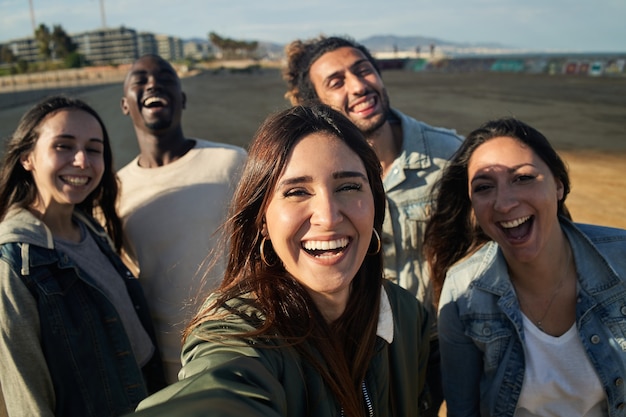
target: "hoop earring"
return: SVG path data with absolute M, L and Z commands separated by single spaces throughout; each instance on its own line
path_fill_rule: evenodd
M 264 236 L 259 247 L 260 252 L 260 256 L 264 264 L 269 267 L 272 267 L 276 265 L 276 261 L 273 263 L 269 263 L 266 258 L 264 251 L 264 247 L 266 242 L 266 238 Z
M 374 227 L 373 230 L 373 231 L 377 241 L 377 246 L 376 251 L 372 252 L 368 252 L 367 255 L 376 255 L 380 252 L 381 248 L 381 239 L 378 233 Z

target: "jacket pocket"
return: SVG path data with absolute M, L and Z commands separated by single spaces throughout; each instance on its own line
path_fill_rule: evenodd
M 483 353 L 484 366 L 486 372 L 495 370 L 501 363 L 504 355 L 513 339 L 512 329 L 506 324 L 507 318 L 501 315 L 483 315 L 478 318 L 473 318 L 465 320 L 465 334 L 472 339 L 477 346 Z

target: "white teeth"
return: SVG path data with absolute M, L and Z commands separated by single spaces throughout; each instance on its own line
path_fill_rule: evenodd
M 530 219 L 530 216 L 526 216 L 521 218 L 510 221 L 504 222 L 500 222 L 500 225 L 504 228 L 513 228 L 518 226 Z
M 84 185 L 89 181 L 89 177 L 80 176 L 82 177 L 67 176 L 63 176 L 62 178 L 64 182 L 68 183 L 68 184 L 76 186 L 80 186 Z
M 147 106 L 152 105 L 150 104 L 156 103 L 166 105 L 167 103 L 166 101 L 159 97 L 150 97 L 144 101 L 144 105 Z
M 333 250 L 341 248 L 347 246 L 349 242 L 349 238 L 341 238 L 341 239 L 329 241 L 307 241 L 303 243 L 303 248 L 307 250 Z
M 358 112 L 366 109 L 374 105 L 375 104 L 375 100 L 373 97 L 363 102 L 358 104 L 359 105 L 354 106 L 353 111 Z

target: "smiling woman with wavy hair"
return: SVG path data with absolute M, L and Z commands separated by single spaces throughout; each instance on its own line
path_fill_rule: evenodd
M 414 297 L 396 285 L 383 279 L 380 234 L 386 206 L 378 159 L 357 128 L 346 118 L 327 106 L 297 106 L 271 116 L 260 126 L 250 146 L 248 160 L 234 197 L 225 230 L 228 264 L 223 282 L 187 328 L 180 381 L 141 403 L 139 415 L 183 414 L 198 407 L 224 415 L 327 416 L 415 416 L 418 411 L 418 394 L 423 387 L 428 346 L 427 313 Z

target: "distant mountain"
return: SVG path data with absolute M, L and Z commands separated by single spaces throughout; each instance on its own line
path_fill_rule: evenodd
M 417 47 L 423 52 L 427 52 L 432 44 L 440 51 L 453 54 L 457 52 L 471 50 L 480 50 L 483 52 L 493 50 L 509 50 L 516 49 L 497 43 L 461 43 L 443 40 L 438 38 L 419 36 L 374 35 L 357 41 L 365 46 L 373 53 L 401 51 L 416 51 Z M 284 56 L 284 50 L 285 44 L 281 44 L 273 42 L 259 41 L 259 51 L 263 55 L 276 58 Z M 208 39 L 196 38 L 184 40 L 185 42 L 190 41 L 201 43 L 210 43 Z
M 403 36 L 405 37 L 390 35 L 375 35 L 358 41 L 367 47 L 372 52 L 393 52 L 394 50 L 403 51 L 415 51 L 418 47 L 425 52 L 432 44 L 437 48 L 441 48 L 445 50 L 473 48 L 494 49 L 512 49 L 509 47 L 501 44 L 493 43 L 461 43 L 448 41 L 436 38 L 420 36 Z

